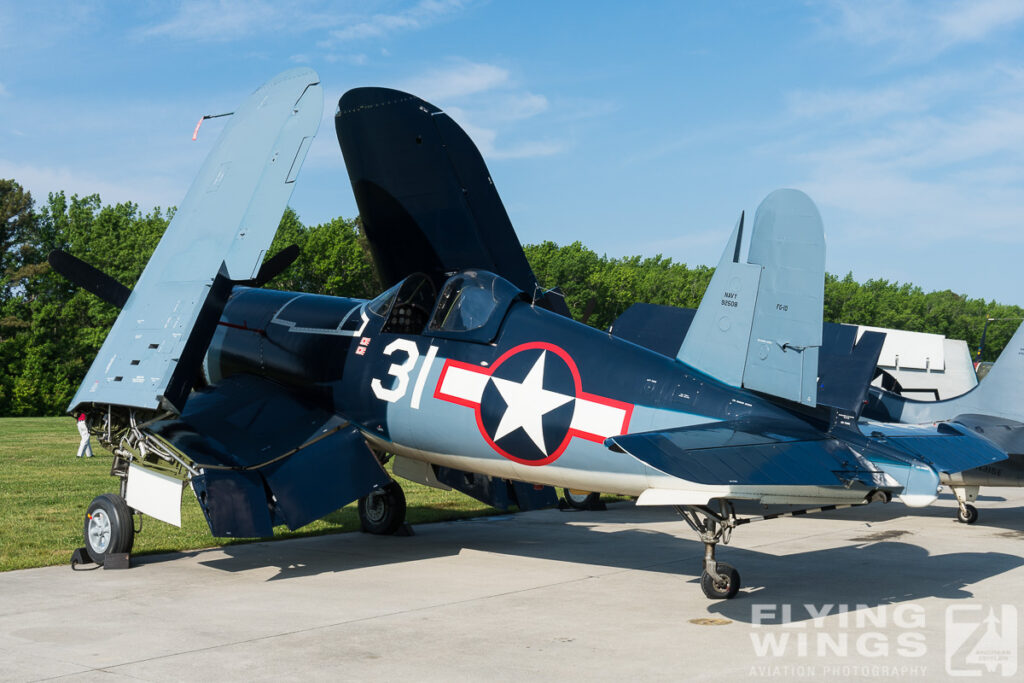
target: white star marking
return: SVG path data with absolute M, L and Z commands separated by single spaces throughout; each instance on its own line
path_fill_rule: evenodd
M 544 454 L 549 454 L 544 442 L 542 416 L 574 399 L 574 397 L 546 390 L 542 386 L 544 374 L 544 365 L 547 351 L 543 351 L 523 381 L 519 383 L 496 377 L 491 378 L 507 406 L 493 438 L 495 442 L 520 427 Z

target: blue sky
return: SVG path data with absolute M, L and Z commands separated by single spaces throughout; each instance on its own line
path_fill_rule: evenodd
M 0 0 L 0 177 L 14 177 L 42 201 L 51 190 L 100 195 L 106 203 L 133 200 L 145 208 L 179 203 L 222 124 L 208 120 L 195 143 L 191 133 L 200 114 L 230 111 L 252 90 L 279 71 L 301 64 L 317 69 L 325 89 L 325 117 L 290 203 L 306 224 L 357 213 L 332 125 L 339 95 L 351 87 L 378 85 L 408 90 L 447 110 L 480 147 L 522 242 L 581 242 L 609 256 L 662 254 L 688 264 L 715 264 L 741 208 L 751 214 L 765 194 L 778 187 L 800 188 L 815 200 L 825 221 L 829 271 L 863 279 L 880 277 L 1024 306 L 1024 4 L 1018 0 L 771 2 L 537 2 L 530 0 L 372 0 L 324 2 L 22 2 Z

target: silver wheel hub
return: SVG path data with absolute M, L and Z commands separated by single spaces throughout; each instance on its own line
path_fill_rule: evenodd
M 368 520 L 374 523 L 380 522 L 386 516 L 386 494 L 380 491 L 376 491 L 368 494 L 365 507 L 365 515 Z
M 91 513 L 88 529 L 88 534 L 89 542 L 93 550 L 101 554 L 106 552 L 110 544 L 112 527 L 110 518 L 105 511 L 101 509 L 97 509 Z

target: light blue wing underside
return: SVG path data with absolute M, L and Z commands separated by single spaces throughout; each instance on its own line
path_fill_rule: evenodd
M 73 411 L 86 403 L 121 405 L 153 409 L 161 407 L 180 410 L 196 368 L 183 366 L 196 364 L 205 349 L 204 335 L 211 334 L 209 319 L 215 324 L 231 281 L 254 276 L 273 238 L 292 191 L 296 176 L 321 119 L 323 97 L 318 75 L 309 68 L 288 70 L 261 86 L 235 111 L 210 153 L 156 249 L 68 409 Z

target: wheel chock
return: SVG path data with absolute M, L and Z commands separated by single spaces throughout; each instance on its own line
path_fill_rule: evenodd
M 108 553 L 105 557 L 102 565 L 104 569 L 130 569 L 130 553 Z
M 94 564 L 85 547 L 76 548 L 73 553 L 70 561 L 72 570 L 76 569 L 78 565 L 85 564 Z

